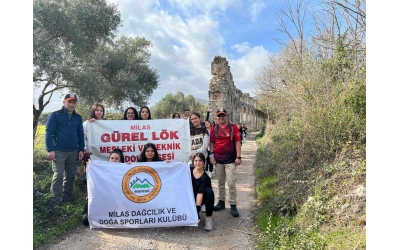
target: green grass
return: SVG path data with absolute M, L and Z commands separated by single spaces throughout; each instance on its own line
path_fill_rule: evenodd
M 83 163 L 79 161 L 77 168 L 74 186 L 74 191 L 71 202 L 55 205 L 51 203 L 49 199 L 51 182 L 53 173 L 51 166 L 51 162 L 46 159 L 47 155 L 44 145 L 44 136 L 45 126 L 39 126 L 33 153 L 33 247 L 35 248 L 43 244 L 51 243 L 61 235 L 67 232 L 73 228 L 81 224 L 82 212 L 85 202 L 86 192 L 83 188 L 82 181 L 84 177 L 83 168 Z
M 259 182 L 256 188 L 256 193 L 259 200 L 263 201 L 269 198 L 273 193 L 271 188 L 270 187 L 276 182 L 277 178 L 274 176 L 270 176 L 263 179 L 260 181 Z
M 45 129 L 45 125 L 38 125 L 36 134 L 35 143 L 35 149 L 39 149 L 38 150 L 46 148 L 45 147 L 44 139 Z
M 327 245 L 327 249 L 366 249 L 366 234 L 362 230 L 358 231 L 355 231 L 354 228 L 336 228 L 334 229 L 329 229 L 324 232 Z

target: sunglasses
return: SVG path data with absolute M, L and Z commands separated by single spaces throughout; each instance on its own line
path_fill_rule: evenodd
M 222 118 L 227 116 L 223 114 L 221 115 L 216 116 L 218 117 L 222 117 Z

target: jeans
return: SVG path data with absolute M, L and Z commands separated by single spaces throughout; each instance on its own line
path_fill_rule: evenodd
M 205 171 L 213 172 L 211 171 L 213 171 L 213 167 L 214 167 L 210 162 L 210 157 L 209 159 L 210 151 L 208 151 L 208 155 L 206 159 L 205 167 Z

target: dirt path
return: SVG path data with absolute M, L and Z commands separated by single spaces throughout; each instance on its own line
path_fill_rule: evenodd
M 249 133 L 246 139 L 246 143 L 242 147 L 242 156 L 243 162 L 238 168 L 237 192 L 238 208 L 240 216 L 235 218 L 231 215 L 229 205 L 223 210 L 213 213 L 213 219 L 214 225 L 212 231 L 208 232 L 204 230 L 204 224 L 205 214 L 201 213 L 201 221 L 198 227 L 145 228 L 141 229 L 90 229 L 82 225 L 75 230 L 64 236 L 57 242 L 37 248 L 38 250 L 51 249 L 83 249 L 87 250 L 102 249 L 133 249 L 137 250 L 164 249 L 219 249 L 223 250 L 240 249 L 254 249 L 253 236 L 251 235 L 254 224 L 255 201 L 254 196 L 254 173 L 253 175 L 255 156 L 256 152 L 255 133 Z M 217 179 L 214 177 L 212 181 L 213 188 L 217 203 L 218 197 Z

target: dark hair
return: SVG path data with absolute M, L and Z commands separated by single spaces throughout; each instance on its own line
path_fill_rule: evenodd
M 111 156 L 113 153 L 119 154 L 120 158 L 120 162 L 123 163 L 124 163 L 124 156 L 122 150 L 118 148 L 115 148 L 109 155 L 109 160 Z
M 172 118 L 175 118 L 175 115 L 178 115 L 180 119 L 180 114 L 176 112 L 172 114 Z
M 147 162 L 147 157 L 146 159 L 145 153 L 146 151 L 149 147 L 153 149 L 155 154 L 153 160 L 154 161 L 162 161 L 162 160 L 159 156 L 158 152 L 155 145 L 152 143 L 146 143 L 148 144 L 144 145 L 143 149 L 138 158 L 137 162 Z
M 205 165 L 206 161 L 206 158 L 204 154 L 200 152 L 196 153 L 193 157 L 193 163 L 196 157 L 198 157 L 202 160 Z
M 127 114 L 128 110 L 132 109 L 134 113 L 134 120 L 138 120 L 139 119 L 137 110 L 133 107 L 128 107 L 125 111 L 124 113 L 123 120 L 127 120 Z
M 196 112 L 192 112 L 190 116 L 194 115 L 198 117 L 198 118 L 202 118 L 201 117 L 200 113 Z
M 204 126 L 206 122 L 207 122 L 211 125 L 209 126 L 212 126 L 212 123 L 208 120 L 204 121 Z
M 141 111 L 145 108 L 148 110 L 149 116 L 148 120 L 151 120 L 151 115 L 150 110 L 148 106 L 144 106 L 140 108 L 139 115 L 139 120 L 143 120 L 141 116 Z
M 102 107 L 103 111 L 103 114 L 101 118 L 103 118 L 103 117 L 105 113 L 105 109 L 103 105 L 99 103 L 94 103 L 91 108 L 89 116 L 89 119 L 93 118 L 96 119 L 95 112 L 95 111 L 98 107 Z

